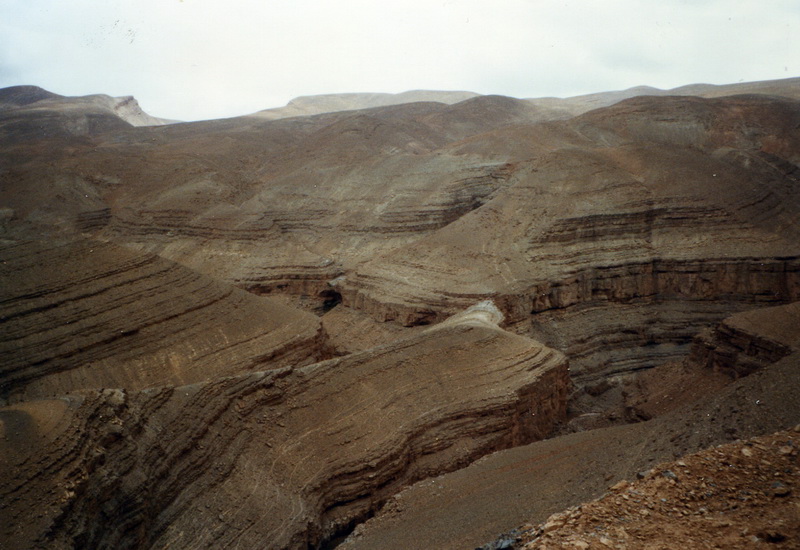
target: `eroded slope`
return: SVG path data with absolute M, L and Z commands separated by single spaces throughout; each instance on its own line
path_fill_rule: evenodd
M 461 467 L 489 452 L 545 437 L 565 414 L 569 380 L 564 356 L 535 342 L 498 329 L 484 309 L 389 346 L 301 368 L 287 368 L 178 387 L 131 392 L 112 390 L 85 392 L 51 401 L 31 401 L 0 409 L 4 432 L 1 445 L 0 500 L 5 503 L 2 541 L 15 547 L 204 547 L 237 544 L 244 547 L 295 548 L 314 547 L 372 511 L 400 488 L 417 480 Z M 28 517 L 31 505 L 40 511 L 35 518 Z
M 325 358 L 329 352 L 321 323 L 312 315 L 242 291 L 154 255 L 134 252 L 112 244 L 89 240 L 56 240 L 52 241 L 6 241 L 0 247 L 0 275 L 3 281 L 0 302 L 0 399 L 16 401 L 33 397 L 55 396 L 86 388 L 119 388 L 130 389 L 191 383 L 280 366 L 307 364 Z
M 693 402 L 682 404 L 648 421 L 575 433 L 496 453 L 462 470 L 414 485 L 391 500 L 382 512 L 359 528 L 341 547 L 346 549 L 367 548 L 393 549 L 428 547 L 460 549 L 480 546 L 528 522 L 541 523 L 552 514 L 600 496 L 620 479 L 634 479 L 637 473 L 649 470 L 658 464 L 710 446 L 790 428 L 800 423 L 800 399 L 796 390 L 800 381 L 800 354 L 795 347 L 791 354 L 721 388 L 715 387 Z M 775 326 L 786 327 L 780 331 L 795 343 L 800 326 L 791 323 L 796 318 L 797 305 L 793 304 L 732 317 L 727 323 L 743 325 L 742 318 L 765 320 L 763 327 L 756 323 L 750 325 L 750 339 L 775 338 Z M 655 386 L 653 397 L 657 399 L 667 383 Z M 694 368 L 709 369 L 704 365 L 695 363 Z M 797 481 L 795 475 L 789 480 L 793 485 Z
M 578 372 L 592 375 L 635 370 L 683 355 L 696 331 L 734 311 L 796 300 L 800 297 L 800 238 L 797 165 L 800 148 L 794 126 L 800 122 L 800 104 L 792 100 L 744 96 L 714 100 L 691 98 L 638 98 L 559 124 L 502 129 L 450 146 L 447 151 L 471 154 L 489 145 L 494 156 L 512 168 L 506 184 L 483 205 L 429 236 L 358 266 L 338 285 L 345 304 L 383 319 L 409 324 L 436 322 L 479 297 L 492 296 L 504 312 L 510 325 L 569 353 Z

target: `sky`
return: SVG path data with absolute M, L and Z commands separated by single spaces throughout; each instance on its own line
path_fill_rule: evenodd
M 134 95 L 144 110 L 154 116 L 188 121 L 235 116 L 284 105 L 295 96 L 352 92 L 399 92 L 416 89 L 461 90 L 518 97 L 562 97 L 648 85 L 666 89 L 697 82 L 719 84 L 800 76 L 800 1 L 794 0 L 270 0 L 0 0 L 0 87 L 30 83 L 62 95 L 108 94 L 114 96 Z

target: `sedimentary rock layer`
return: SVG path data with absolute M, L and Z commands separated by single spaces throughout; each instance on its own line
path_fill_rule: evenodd
M 88 388 L 114 388 L 137 389 L 155 386 L 185 384 L 259 370 L 310 363 L 325 358 L 328 353 L 324 331 L 316 317 L 265 298 L 260 298 L 153 255 L 134 252 L 112 244 L 87 239 L 43 242 L 29 241 L 6 242 L 0 247 L 2 287 L 0 303 L 0 399 L 9 400 L 58 395 Z
M 12 149 L 0 188 L 0 199 L 12 209 L 11 219 L 95 233 L 173 259 L 194 269 L 257 292 L 293 293 L 313 297 L 322 308 L 327 281 L 346 275 L 341 293 L 346 304 L 401 323 L 436 322 L 488 295 L 506 303 L 509 323 L 528 318 L 530 311 L 570 306 L 572 294 L 586 300 L 576 281 L 600 299 L 627 300 L 647 291 L 636 279 L 649 269 L 696 270 L 696 262 L 712 259 L 716 265 L 789 260 L 798 258 L 796 182 L 798 177 L 797 101 L 764 95 L 706 100 L 693 97 L 639 97 L 568 120 L 547 123 L 528 101 L 481 95 L 453 105 L 425 102 L 275 120 L 253 117 L 149 128 L 123 128 L 65 142 L 32 133 L 27 141 L 10 135 L 2 142 Z M 797 96 L 795 80 L 746 89 Z
M 706 394 L 698 401 L 684 406 L 649 421 L 571 434 L 496 453 L 459 471 L 415 484 L 388 502 L 383 511 L 365 523 L 340 547 L 348 549 L 398 549 L 432 547 L 444 549 L 475 548 L 527 522 L 541 522 L 551 514 L 600 496 L 619 479 L 629 479 L 661 462 L 717 444 L 789 428 L 800 422 L 800 398 L 796 390 L 800 381 L 800 353 L 793 353 L 753 374 L 739 379 L 715 394 Z
M 713 329 L 709 328 L 700 333 L 693 342 L 690 359 L 694 362 L 736 378 L 750 374 L 786 356 L 799 351 L 800 339 L 800 301 L 792 304 L 745 312 L 729 317 Z
M 596 314 L 590 332 L 601 335 L 640 330 L 640 325 L 619 326 L 627 305 L 636 318 L 643 304 L 670 325 L 678 323 L 665 317 L 675 303 L 697 313 L 685 329 L 662 341 L 644 339 L 641 343 L 673 346 L 675 358 L 684 353 L 696 327 L 755 305 L 773 305 L 800 299 L 800 205 L 796 198 L 799 144 L 793 127 L 800 122 L 800 105 L 797 101 L 746 97 L 707 100 L 695 98 L 637 98 L 563 123 L 501 129 L 443 148 L 449 153 L 474 154 L 490 145 L 495 156 L 513 168 L 505 182 L 482 206 L 413 243 L 366 262 L 346 274 L 338 286 L 345 305 L 407 325 L 437 322 L 472 301 L 490 295 L 503 310 L 510 327 L 557 346 L 536 328 L 555 318 L 569 332 L 580 333 L 581 327 L 567 325 L 586 317 L 570 310 L 609 308 L 606 321 Z M 573 365 L 579 371 L 604 371 L 611 360 L 601 345 Z M 644 346 L 639 346 L 642 355 L 637 367 L 653 365 Z
M 407 484 L 467 465 L 489 452 L 542 438 L 564 414 L 569 383 L 564 350 L 582 386 L 570 410 L 590 411 L 593 398 L 620 407 L 626 403 L 616 377 L 685 355 L 697 330 L 741 310 L 800 300 L 800 107 L 797 81 L 748 88 L 772 93 L 786 85 L 785 97 L 637 97 L 569 119 L 571 108 L 493 96 L 474 97 L 451 106 L 431 101 L 272 120 L 259 116 L 136 129 L 96 97 L 74 102 L 34 88 L 0 93 L 0 218 L 2 264 L 0 400 L 3 436 L 0 440 L 0 545 L 18 547 L 316 547 L 369 516 Z M 365 547 L 447 547 L 424 530 L 447 529 L 453 546 L 480 543 L 519 522 L 503 524 L 515 502 L 535 502 L 539 511 L 603 489 L 606 482 L 666 455 L 798 420 L 797 353 L 735 381 L 722 394 L 681 412 L 642 400 L 648 422 L 547 442 L 530 451 L 500 453 L 463 471 L 449 496 L 430 480 L 415 516 Z M 795 345 L 752 329 L 743 316 L 710 335 L 703 358 L 738 375 L 776 359 Z M 323 315 L 323 321 L 251 294 L 279 294 Z M 722 376 L 682 377 L 699 382 L 691 396 L 720 391 Z M 403 508 L 399 498 L 388 502 L 384 518 Z M 494 300 L 465 314 L 453 315 L 488 297 Z M 676 404 L 691 400 L 673 385 Z M 330 351 L 347 357 L 320 362 Z M 329 348 L 322 325 L 334 335 Z
M 485 308 L 395 344 L 301 368 L 287 368 L 189 385 L 132 392 L 120 390 L 89 391 L 51 401 L 30 401 L 0 409 L 3 426 L 0 498 L 3 504 L 2 544 L 17 547 L 111 547 L 120 548 L 240 546 L 254 548 L 312 548 L 378 508 L 388 497 L 414 481 L 461 467 L 489 452 L 543 438 L 565 414 L 569 380 L 564 356 L 531 340 L 505 332 L 491 322 L 493 313 Z M 32 505 L 39 511 L 30 518 Z

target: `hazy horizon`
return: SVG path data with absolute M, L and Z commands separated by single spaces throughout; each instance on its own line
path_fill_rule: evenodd
M 383 2 L 299 0 L 290 4 L 241 0 L 221 3 L 210 0 L 110 0 L 99 5 L 92 1 L 8 0 L 0 10 L 0 87 L 31 84 L 68 97 L 98 93 L 136 97 L 143 109 L 154 116 L 187 121 L 234 116 L 282 106 L 295 97 L 339 93 L 399 93 L 410 90 L 459 90 L 516 97 L 566 97 L 643 86 L 669 89 L 694 83 L 723 84 L 800 76 L 800 5 L 786 0 L 774 0 L 766 10 L 763 3 L 671 0 L 654 4 L 632 0 L 618 0 L 606 3 L 504 0 L 489 5 L 475 0 Z

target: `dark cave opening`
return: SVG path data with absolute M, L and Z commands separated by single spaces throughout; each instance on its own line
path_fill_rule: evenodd
M 322 314 L 326 313 L 331 310 L 335 307 L 342 302 L 342 297 L 340 293 L 332 289 L 327 289 L 319 293 L 319 296 L 323 301 L 321 308 Z

